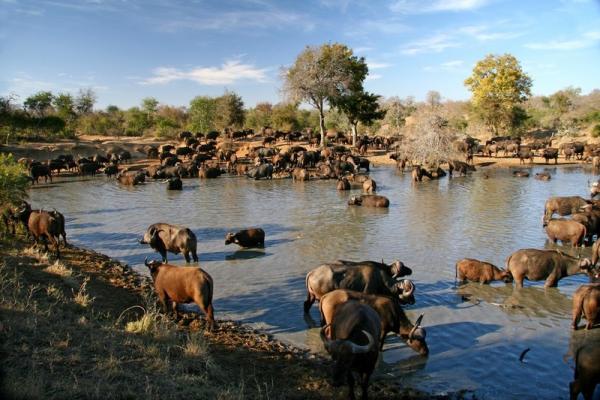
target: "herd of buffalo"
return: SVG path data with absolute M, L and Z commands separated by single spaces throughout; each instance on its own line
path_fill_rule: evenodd
M 376 207 L 389 207 L 390 201 L 385 196 L 375 195 L 377 184 L 369 175 L 370 163 L 364 155 L 368 148 L 394 150 L 394 140 L 360 137 L 355 154 L 342 144 L 331 145 L 319 151 L 291 144 L 285 152 L 271 146 L 277 133 L 266 135 L 261 146 L 236 149 L 233 143 L 246 136 L 228 132 L 231 140 L 218 143 L 215 137 L 182 132 L 179 145 L 146 146 L 137 150 L 159 163 L 139 169 L 124 167 L 133 157 L 126 151 L 77 158 L 67 154 L 45 163 L 25 159 L 19 160 L 29 168 L 31 180 L 36 183 L 40 177 L 51 180 L 53 171 L 72 170 L 81 175 L 93 175 L 101 171 L 116 178 L 121 185 L 138 185 L 148 178 L 165 181 L 169 190 L 182 190 L 182 178 L 216 178 L 225 173 L 244 175 L 252 179 L 271 179 L 275 177 L 291 177 L 294 182 L 314 179 L 337 179 L 337 190 L 360 188 L 366 193 L 349 198 L 348 205 Z M 320 334 L 326 350 L 334 360 L 333 385 L 349 385 L 349 398 L 354 398 L 355 378 L 362 389 L 363 398 L 367 398 L 369 379 L 374 370 L 387 334 L 392 332 L 422 357 L 429 353 L 421 314 L 413 324 L 404 312 L 403 305 L 415 303 L 416 285 L 407 278 L 413 271 L 401 261 L 386 262 L 337 260 L 317 267 L 307 273 L 304 312 L 309 313 L 311 307 L 318 299 L 321 322 Z M 509 255 L 503 269 L 487 262 L 466 258 L 455 263 L 456 280 L 486 284 L 493 281 L 514 282 L 517 289 L 522 287 L 524 280 L 545 281 L 545 287 L 555 287 L 561 278 L 580 273 L 589 274 L 591 282 L 600 281 L 600 273 L 596 267 L 600 252 L 600 230 L 600 201 L 592 200 L 600 191 L 600 184 L 593 184 L 590 201 L 579 196 L 550 198 L 546 201 L 543 223 L 549 239 L 577 246 L 592 245 L 592 259 L 573 257 L 560 250 L 521 249 Z M 213 281 L 210 275 L 199 267 L 184 267 L 168 264 L 167 253 L 182 254 L 187 262 L 198 262 L 197 237 L 190 228 L 164 223 L 156 223 L 149 226 L 138 243 L 148 245 L 162 256 L 162 261 L 145 261 L 153 280 L 156 293 L 166 313 L 170 307 L 177 317 L 178 303 L 196 303 L 206 316 L 208 329 L 214 327 Z M 470 139 L 456 142 L 457 150 L 464 153 L 465 161 L 448 160 L 449 175 L 455 171 L 465 175 L 475 168 L 471 165 L 474 154 L 497 155 L 501 151 L 531 162 L 535 156 L 557 160 L 560 151 L 567 157 L 588 158 L 600 166 L 600 148 L 575 142 L 558 148 L 551 147 L 551 141 L 536 140 L 524 146 L 519 139 L 495 138 L 484 145 Z M 25 202 L 17 209 L 3 207 L 2 217 L 7 229 L 14 234 L 16 225 L 21 223 L 30 236 L 48 250 L 48 242 L 54 246 L 56 257 L 60 257 L 60 240 L 66 245 L 65 218 L 59 211 L 34 210 Z M 595 388 L 600 381 L 600 347 L 584 346 L 575 355 L 575 380 L 570 384 L 571 398 L 575 399 L 581 392 L 585 399 L 591 399 Z M 591 283 L 579 287 L 573 297 L 572 328 L 577 329 L 582 315 L 586 320 L 586 330 L 600 322 L 600 283 Z M 265 247 L 265 231 L 260 228 L 250 228 L 226 234 L 225 245 L 233 243 L 246 248 Z M 446 175 L 441 168 L 429 171 L 420 165 L 412 165 L 412 179 L 419 182 L 424 176 L 433 179 Z M 391 156 L 402 171 L 410 161 L 395 151 Z M 571 215 L 571 219 L 553 218 L 555 213 L 562 217 Z M 285 136 L 289 142 L 303 138 Z

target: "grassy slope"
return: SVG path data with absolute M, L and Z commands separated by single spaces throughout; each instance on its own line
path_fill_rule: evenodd
M 2 345 L 2 373 L 1 398 L 46 399 L 81 398 L 208 398 L 212 399 L 249 398 L 347 398 L 347 389 L 334 389 L 328 384 L 329 362 L 284 345 L 232 322 L 220 321 L 214 333 L 204 332 L 202 320 L 184 317 L 177 325 L 158 312 L 147 280 L 130 272 L 120 264 L 94 252 L 73 248 L 64 249 L 63 258 L 58 264 L 48 260 L 46 256 L 18 240 L 4 239 L 0 244 L 0 338 Z M 417 392 L 401 390 L 389 383 L 375 380 L 369 391 L 372 398 L 423 398 Z

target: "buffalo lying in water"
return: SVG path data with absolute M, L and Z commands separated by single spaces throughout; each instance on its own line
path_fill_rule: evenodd
M 493 264 L 469 258 L 465 258 L 457 262 L 455 268 L 455 276 L 459 282 L 464 282 L 465 280 L 479 282 L 482 284 L 487 284 L 493 281 L 501 280 L 505 282 L 512 282 L 512 277 L 510 273 L 497 267 Z
M 249 248 L 252 247 L 264 247 L 265 233 L 263 229 L 259 228 L 251 228 L 239 231 L 235 233 L 230 232 L 226 234 L 225 245 L 235 243 L 243 247 Z
M 353 205 L 369 207 L 374 207 L 385 208 L 389 207 L 389 200 L 385 196 L 377 195 L 362 195 L 358 196 L 352 196 L 348 202 L 349 205 Z

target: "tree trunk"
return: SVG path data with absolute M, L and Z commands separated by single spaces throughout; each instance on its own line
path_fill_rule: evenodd
M 325 141 L 325 132 L 324 113 L 322 109 L 323 108 L 319 108 L 319 121 L 321 137 L 321 147 L 324 148 L 326 144 Z
M 352 123 L 352 146 L 355 147 L 356 147 L 357 137 L 357 126 L 358 122 L 354 123 Z

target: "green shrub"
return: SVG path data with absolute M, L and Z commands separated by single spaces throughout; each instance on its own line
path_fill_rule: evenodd
M 600 137 L 600 124 L 596 124 L 598 125 L 595 125 L 592 131 L 592 137 L 596 138 L 599 137 Z
M 16 204 L 23 200 L 27 195 L 26 190 L 30 182 L 28 178 L 26 169 L 15 161 L 12 154 L 0 154 L 0 204 Z

